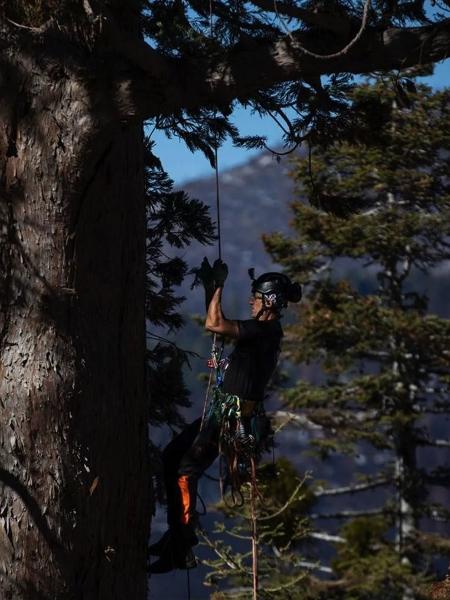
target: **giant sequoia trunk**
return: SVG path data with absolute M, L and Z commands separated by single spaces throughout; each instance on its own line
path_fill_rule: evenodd
M 0 143 L 0 270 L 0 599 L 133 599 L 146 598 L 146 546 L 149 516 L 147 441 L 147 402 L 145 391 L 144 271 L 145 228 L 141 126 L 107 117 L 116 113 L 113 94 L 96 92 L 95 73 L 88 84 L 72 58 L 72 64 L 59 48 L 33 46 L 29 41 L 32 34 L 18 29 L 14 43 L 3 53 Z

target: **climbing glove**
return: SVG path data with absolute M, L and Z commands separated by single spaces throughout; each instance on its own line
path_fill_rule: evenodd
M 221 259 L 217 259 L 211 266 L 206 256 L 201 263 L 200 267 L 192 269 L 190 272 L 196 276 L 191 286 L 191 289 L 200 284 L 207 290 L 212 288 L 223 287 L 228 275 L 228 266 Z

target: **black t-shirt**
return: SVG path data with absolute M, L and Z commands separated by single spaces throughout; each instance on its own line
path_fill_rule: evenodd
M 252 319 L 250 320 L 238 321 L 239 333 L 235 347 L 229 358 L 230 362 L 224 376 L 223 391 L 239 396 L 242 400 L 262 401 L 264 398 L 265 388 L 276 367 L 280 347 L 280 343 L 283 333 L 279 320 L 260 321 Z

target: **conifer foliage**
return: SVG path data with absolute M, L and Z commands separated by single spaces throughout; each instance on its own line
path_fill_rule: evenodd
M 409 93 L 399 96 L 397 82 L 385 80 L 355 89 L 352 100 L 356 116 L 353 127 L 340 141 L 325 147 L 315 147 L 309 160 L 298 159 L 293 166 L 299 195 L 307 195 L 308 203 L 300 199 L 293 203 L 293 237 L 275 234 L 264 237 L 267 249 L 291 276 L 306 284 L 307 293 L 295 323 L 287 331 L 287 356 L 296 363 L 320 363 L 324 373 L 323 385 L 313 385 L 301 381 L 285 392 L 285 402 L 322 427 L 322 434 L 313 442 L 323 460 L 334 456 L 378 453 L 386 459 L 370 471 L 356 468 L 339 489 L 321 489 L 339 502 L 337 510 L 310 516 L 340 526 L 340 539 L 332 565 L 337 585 L 328 589 L 327 596 L 350 599 L 407 598 L 424 597 L 424 577 L 433 570 L 432 555 L 449 553 L 444 534 L 450 515 L 445 502 L 450 490 L 448 419 L 450 411 L 450 319 L 430 313 L 424 275 L 445 268 L 450 257 L 450 91 L 435 93 L 410 81 L 401 87 Z M 352 510 L 357 498 L 359 510 Z
M 398 69 L 433 63 L 449 56 L 450 41 L 449 1 L 440 0 L 430 12 L 427 2 L 336 0 L 332 2 L 242 0 L 0 0 L 0 116 L 0 417 L 2 500 L 0 558 L 0 596 L 7 598 L 144 598 L 147 594 L 146 549 L 150 518 L 148 488 L 152 465 L 148 455 L 148 420 L 175 420 L 174 411 L 160 408 L 169 391 L 165 386 L 182 359 L 170 343 L 147 356 L 146 321 L 178 327 L 177 298 L 170 290 L 185 268 L 179 260 L 166 260 L 158 238 L 176 246 L 196 237 L 195 220 L 205 221 L 201 206 L 172 191 L 156 165 L 150 166 L 161 202 L 145 212 L 143 126 L 146 121 L 213 159 L 215 147 L 228 135 L 245 146 L 262 146 L 263 138 L 240 138 L 229 116 L 237 103 L 274 117 L 284 127 L 290 148 L 306 135 L 311 140 L 321 127 L 330 136 L 347 115 L 347 90 L 353 74 Z M 155 399 L 150 416 L 144 359 L 150 358 L 150 391 Z M 150 259 L 150 286 L 145 286 L 145 258 Z M 183 402 L 186 396 L 181 383 L 173 395 Z M 169 217 L 177 225 L 174 237 L 168 227 Z M 295 119 L 286 118 L 286 109 L 294 111 Z
M 257 549 L 258 599 L 267 600 L 274 598 L 305 598 L 308 590 L 308 576 L 297 550 L 299 542 L 307 536 L 307 520 L 304 514 L 311 505 L 313 497 L 306 489 L 305 480 L 299 477 L 293 465 L 283 457 L 274 463 L 267 463 L 258 468 L 258 498 L 255 505 L 257 521 L 256 534 Z M 251 537 L 252 526 L 251 493 L 249 485 L 242 488 L 242 498 L 237 498 L 238 502 L 235 507 L 228 502 L 222 501 L 216 506 L 228 521 L 216 522 L 215 535 L 201 531 L 202 542 L 212 551 L 213 559 L 203 561 L 210 569 L 205 580 L 205 584 L 217 590 L 211 595 L 212 600 L 224 600 L 231 598 L 245 600 L 253 597 L 253 580 Z
M 184 384 L 182 368 L 189 360 L 189 352 L 179 347 L 172 341 L 165 338 L 165 333 L 179 330 L 185 324 L 179 310 L 184 298 L 176 295 L 175 288 L 181 284 L 188 270 L 187 262 L 176 254 L 194 242 L 205 244 L 211 243 L 215 238 L 215 227 L 209 216 L 208 207 L 200 201 L 189 197 L 182 191 L 173 191 L 173 184 L 159 160 L 152 152 L 152 143 L 147 139 L 146 150 L 147 248 L 146 263 L 147 268 L 146 287 L 146 314 L 148 329 L 147 346 L 148 382 L 152 391 L 150 421 L 154 425 L 179 425 L 183 422 L 176 408 L 189 405 L 189 393 Z

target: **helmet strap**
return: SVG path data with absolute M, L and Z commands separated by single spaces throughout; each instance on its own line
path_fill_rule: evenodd
M 260 320 L 258 319 L 266 312 L 272 312 L 276 315 L 279 316 L 279 312 L 273 303 L 271 306 L 267 306 L 266 303 L 266 295 L 262 293 L 262 301 L 263 305 L 262 307 L 255 317 L 256 320 Z
M 255 320 L 259 320 L 260 318 L 268 309 L 267 307 L 262 307 L 258 313 L 256 314 L 255 319 Z

